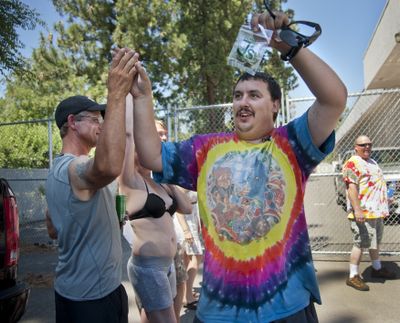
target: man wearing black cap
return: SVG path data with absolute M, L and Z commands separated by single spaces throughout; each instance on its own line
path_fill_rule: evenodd
M 138 56 L 134 51 L 122 49 L 114 57 L 109 71 L 108 84 L 107 113 L 104 120 L 102 115 L 107 105 L 101 105 L 84 96 L 73 96 L 62 101 L 56 108 L 55 118 L 62 140 L 62 150 L 60 155 L 55 158 L 53 166 L 49 173 L 46 184 L 46 197 L 48 205 L 48 213 L 57 235 L 59 256 L 55 281 L 56 322 L 128 322 L 128 308 L 126 292 L 121 284 L 122 274 L 122 252 L 119 222 L 115 208 L 114 192 L 107 186 L 120 174 L 123 162 L 125 145 L 125 99 L 132 87 Z M 93 159 L 88 156 L 92 147 L 97 147 Z

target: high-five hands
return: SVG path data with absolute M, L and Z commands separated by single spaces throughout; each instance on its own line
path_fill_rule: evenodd
M 144 67 L 142 65 L 140 61 L 138 61 L 135 65 L 135 67 L 137 71 L 137 73 L 134 78 L 132 87 L 130 91 L 134 99 L 139 99 L 139 98 L 152 96 L 152 87 L 151 82 Z
M 124 97 L 128 94 L 132 87 L 133 81 L 137 72 L 136 65 L 139 58 L 139 54 L 132 50 L 127 48 L 118 49 L 114 50 L 107 83 L 108 91 Z
M 116 47 L 113 51 L 113 60 L 121 61 L 122 65 L 126 60 L 126 68 L 131 72 L 128 76 L 132 76 L 129 92 L 131 93 L 134 99 L 139 99 L 139 98 L 152 96 L 152 87 L 151 82 L 149 78 L 145 69 L 139 60 L 139 54 L 133 50 L 125 48 L 121 49 Z M 132 58 L 132 60 L 129 59 Z

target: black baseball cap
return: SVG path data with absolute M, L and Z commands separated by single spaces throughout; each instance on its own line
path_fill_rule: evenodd
M 56 123 L 59 129 L 67 121 L 68 115 L 73 114 L 77 114 L 83 111 L 101 111 L 103 115 L 106 108 L 106 104 L 99 104 L 85 96 L 77 95 L 78 96 L 73 96 L 63 100 L 58 105 L 55 112 L 55 117 Z

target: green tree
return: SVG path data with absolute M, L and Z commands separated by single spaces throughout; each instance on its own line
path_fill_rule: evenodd
M 58 48 L 53 45 L 51 37 L 46 38 L 42 35 L 39 48 L 34 50 L 30 62 L 29 75 L 21 75 L 17 74 L 12 76 L 12 81 L 7 83 L 5 98 L 0 103 L 3 108 L 0 112 L 1 121 L 10 121 L 52 118 L 56 105 L 63 99 L 72 95 L 81 94 L 90 96 L 103 102 L 105 99 L 105 89 L 104 84 L 96 86 L 95 84 L 90 86 L 89 76 L 79 73 L 79 67 L 74 62 L 73 58 Z
M 8 125 L 0 127 L 0 168 L 47 168 L 49 163 L 48 148 L 48 143 L 47 124 L 22 124 L 20 125 Z M 61 143 L 60 137 L 53 130 L 54 146 L 54 151 L 60 151 Z
M 0 121 L 9 122 L 21 120 L 44 119 L 52 118 L 56 105 L 64 98 L 78 93 L 92 97 L 100 102 L 104 102 L 106 93 L 104 84 L 89 86 L 88 76 L 77 73 L 78 68 L 66 54 L 52 44 L 51 37 L 46 38 L 42 36 L 39 48 L 35 49 L 31 58 L 29 68 L 30 73 L 26 75 L 20 74 L 13 74 L 11 81 L 7 82 L 6 94 L 4 98 L 0 100 Z M 34 124 L 10 125 L 0 127 L 0 167 L 19 168 L 47 168 L 49 163 L 48 148 L 48 131 L 46 123 L 38 123 Z M 54 122 L 52 126 L 53 149 L 54 153 L 60 152 L 61 140 Z
M 100 80 L 104 83 L 108 65 L 111 60 L 111 48 L 113 44 L 113 34 L 118 22 L 116 14 L 116 6 L 119 1 L 101 0 L 53 0 L 54 7 L 57 11 L 64 19 L 59 22 L 55 25 L 55 30 L 58 35 L 57 42 L 57 46 L 66 56 L 70 58 L 71 63 L 75 65 L 77 76 L 81 76 L 85 75 L 89 81 L 89 86 L 96 85 Z
M 177 104 L 214 104 L 231 100 L 231 89 L 235 77 L 234 70 L 226 65 L 226 59 L 239 29 L 247 14 L 253 8 L 253 1 L 247 0 L 214 1 L 208 0 L 195 1 L 177 0 L 164 1 L 160 0 L 102 0 L 98 1 L 76 0 L 65 1 L 53 0 L 56 9 L 63 15 L 67 16 L 67 27 L 61 22 L 55 27 L 59 34 L 58 45 L 64 52 L 73 57 L 81 73 L 88 75 L 91 83 L 95 84 L 103 75 L 111 58 L 110 52 L 113 45 L 132 47 L 139 51 L 153 82 L 156 102 L 162 106 Z M 286 67 L 279 60 L 274 72 L 280 71 L 279 75 L 286 87 L 288 74 L 290 74 L 291 68 L 285 73 Z M 277 7 L 282 2 L 272 1 L 270 5 Z M 261 9 L 262 1 L 257 1 L 258 8 Z
M 24 48 L 24 44 L 19 40 L 17 29 L 21 28 L 25 30 L 33 30 L 37 24 L 44 25 L 43 21 L 39 18 L 39 14 L 34 10 L 29 8 L 29 6 L 18 0 L 1 0 L 0 11 L 0 74 L 5 76 L 7 72 L 17 72 L 21 73 L 25 68 L 24 60 L 20 52 L 20 49 Z
M 230 102 L 232 86 L 236 77 L 235 70 L 226 64 L 226 59 L 239 29 L 247 14 L 252 8 L 253 2 L 249 0 L 233 0 L 224 2 L 207 0 L 197 1 L 173 0 L 168 1 L 158 0 L 147 1 L 121 0 L 102 0 L 98 1 L 76 0 L 65 1 L 53 0 L 56 10 L 66 18 L 66 22 L 58 22 L 55 27 L 58 36 L 55 46 L 43 39 L 39 50 L 34 53 L 34 65 L 40 68 L 33 73 L 40 82 L 48 75 L 57 75 L 53 82 L 63 82 L 67 87 L 70 82 L 67 76 L 75 78 L 87 78 L 87 89 L 95 86 L 99 95 L 99 87 L 105 85 L 112 44 L 136 48 L 140 53 L 154 85 L 154 94 L 157 106 L 177 106 L 200 105 Z M 295 81 L 292 68 L 285 65 L 274 52 L 266 67 L 280 82 L 285 90 L 293 88 Z M 34 85 L 35 92 L 41 95 L 41 91 Z M 270 4 L 275 6 L 281 2 L 275 1 Z M 43 64 L 47 64 L 48 68 L 43 69 Z M 49 93 L 43 92 L 44 96 L 48 97 Z M 261 8 L 261 0 L 257 5 Z
M 178 60 L 180 69 L 177 73 L 182 76 L 183 86 L 177 90 L 185 95 L 188 100 L 187 104 L 202 105 L 231 102 L 232 98 L 232 88 L 238 73 L 231 67 L 227 66 L 226 61 L 239 29 L 244 22 L 247 15 L 254 5 L 252 1 L 244 1 L 236 0 L 223 2 L 208 0 L 201 1 L 182 1 L 182 18 L 179 22 L 180 29 L 183 33 L 186 29 L 189 46 L 185 47 L 182 54 Z M 189 119 L 197 121 L 191 123 L 194 132 L 199 133 L 214 131 L 225 131 L 230 130 L 230 124 L 224 124 L 224 118 L 216 117 L 215 110 L 206 110 L 196 113 Z M 293 73 L 293 69 L 284 65 L 277 52 L 273 51 L 263 68 L 278 79 L 284 90 L 290 90 L 295 86 L 296 78 Z M 255 6 L 257 11 L 263 10 L 263 1 L 256 1 Z M 285 0 L 280 2 L 276 1 L 271 2 L 271 8 L 278 8 Z M 227 113 L 223 110 L 218 113 Z
M 22 120 L 52 117 L 55 107 L 60 100 L 70 95 L 81 94 L 88 95 L 100 102 L 104 102 L 106 95 L 106 79 L 113 45 L 134 48 L 138 50 L 152 81 L 156 107 L 180 107 L 231 102 L 232 87 L 237 76 L 236 70 L 227 65 L 227 57 L 245 17 L 253 8 L 253 1 L 247 0 L 213 1 L 159 0 L 53 0 L 55 8 L 65 18 L 54 26 L 56 37 L 42 35 L 40 45 L 34 52 L 29 63 L 30 75 L 14 75 L 8 84 L 5 98 L 0 100 L 2 121 Z M 194 123 L 186 122 L 187 128 L 194 132 L 224 131 L 230 128 L 225 123 L 226 118 L 217 118 L 214 110 L 206 110 L 191 116 L 186 116 L 186 120 L 195 119 Z M 278 54 L 273 52 L 264 68 L 277 78 L 284 90 L 292 89 L 295 85 L 296 81 L 292 68 L 285 65 L 280 59 Z M 277 8 L 281 1 L 270 1 L 272 7 Z M 256 9 L 261 10 L 262 1 L 256 1 Z
M 244 0 L 216 1 L 207 0 L 195 1 L 177 0 L 173 1 L 130 1 L 129 6 L 135 10 L 127 10 L 125 2 L 118 2 L 120 6 L 117 11 L 118 24 L 113 37 L 122 43 L 139 48 L 146 63 L 147 68 L 154 85 L 154 92 L 158 105 L 165 106 L 177 106 L 208 105 L 231 102 L 232 87 L 236 77 L 235 70 L 226 64 L 226 60 L 241 24 L 243 23 L 247 14 L 253 8 L 253 1 Z M 218 131 L 227 130 L 222 118 L 216 118 L 215 111 L 205 110 L 188 118 L 197 121 L 190 125 L 195 132 Z M 286 67 L 280 59 L 278 54 L 274 52 L 266 67 L 282 83 L 285 90 L 291 89 L 295 84 L 296 80 L 291 67 Z M 262 1 L 258 1 L 257 8 L 261 10 Z M 280 2 L 275 1 L 272 6 L 277 7 Z

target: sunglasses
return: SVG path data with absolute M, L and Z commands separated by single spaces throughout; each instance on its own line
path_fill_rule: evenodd
M 361 147 L 365 147 L 369 146 L 372 147 L 372 143 L 365 143 L 361 144 L 356 144 L 356 145 Z
M 76 120 L 79 121 L 85 118 L 89 119 L 92 122 L 98 124 L 103 124 L 104 120 L 102 116 L 100 114 L 99 116 L 78 114 L 76 116 Z
M 322 30 L 319 24 L 313 22 L 305 21 L 292 21 L 289 25 L 282 27 L 279 35 L 280 39 L 292 47 L 306 47 L 312 44 L 321 34 Z M 264 0 L 264 5 L 266 9 L 272 18 L 275 19 L 276 17 L 268 5 L 267 0 Z M 303 28 L 309 30 L 306 35 L 296 31 L 289 27 L 294 27 L 297 29 Z

